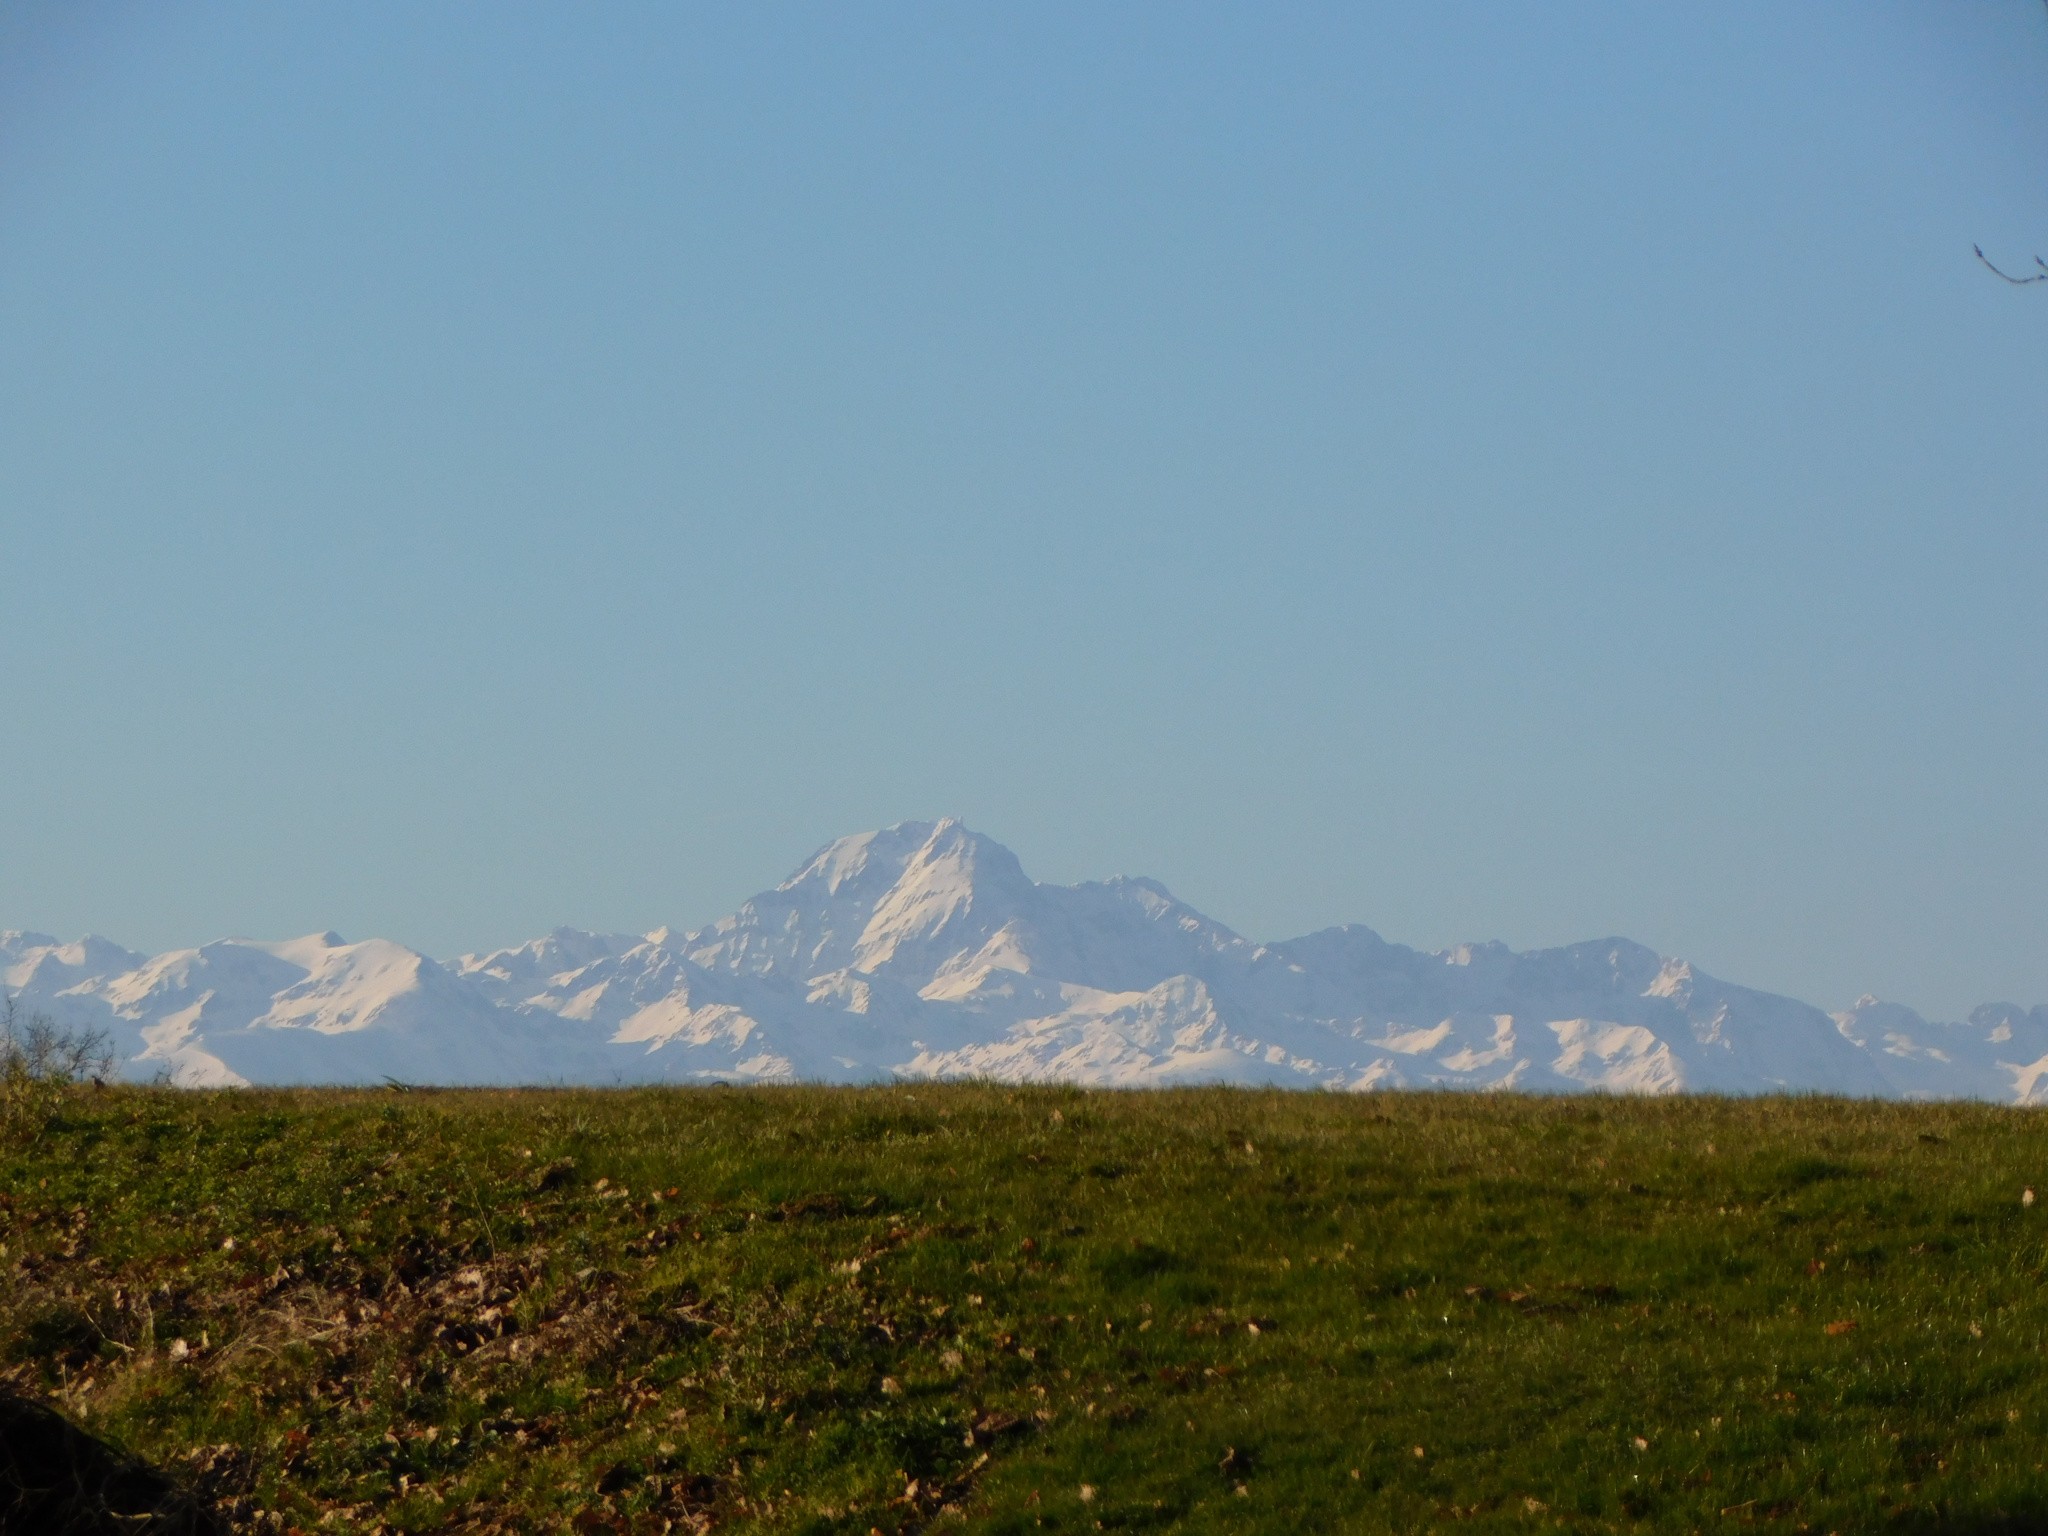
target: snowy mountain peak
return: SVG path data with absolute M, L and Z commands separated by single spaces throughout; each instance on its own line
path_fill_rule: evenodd
M 48 935 L 18 930 L 0 932 L 0 987 L 11 993 L 63 990 L 96 975 L 131 969 L 146 958 L 93 934 L 67 943 Z
M 971 832 L 954 820 L 935 823 L 926 839 L 905 862 L 893 886 L 876 905 L 857 942 L 855 968 L 866 972 L 912 968 L 935 970 L 965 950 L 977 949 L 1034 905 L 1038 891 L 1009 849 Z
M 325 957 L 331 952 L 348 948 L 347 941 L 335 931 L 328 930 L 280 942 L 266 942 L 241 938 L 219 941 L 220 945 L 241 947 L 261 951 L 280 959 L 312 969 L 324 963 Z
M 792 892 L 809 887 L 820 887 L 827 896 L 856 899 L 864 893 L 874 895 L 894 884 L 911 858 L 942 829 L 958 825 L 949 819 L 939 822 L 904 822 L 882 829 L 837 839 L 818 851 L 775 889 L 779 892 Z

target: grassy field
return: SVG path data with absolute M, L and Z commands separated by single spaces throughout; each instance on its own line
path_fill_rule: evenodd
M 921 1086 L 868 1090 L 287 1093 L 69 1089 L 12 1111 L 0 1157 L 0 1372 L 94 1432 L 178 1472 L 244 1528 L 275 1531 L 1547 1530 L 2016 1531 L 2048 1528 L 2048 1319 L 2042 1308 L 2048 1183 L 2048 1119 L 2013 1109 L 1868 1103 L 1190 1092 L 1143 1094 Z

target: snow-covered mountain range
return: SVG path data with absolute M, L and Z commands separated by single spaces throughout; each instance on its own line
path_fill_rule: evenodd
M 1652 1093 L 1793 1091 L 2048 1102 L 2048 1006 L 1984 1005 L 1962 1024 L 1931 1023 L 1909 1009 L 1867 997 L 1842 1014 L 1729 984 L 1621 938 L 1522 954 L 1491 943 L 1425 954 L 1350 925 L 1268 945 L 1244 939 L 1143 878 L 1059 886 L 1033 883 L 1009 849 L 952 821 L 904 824 L 831 843 L 777 887 L 699 932 L 608 935 L 562 929 L 519 946 L 444 964 L 385 939 L 348 943 L 331 932 L 273 944 L 231 939 L 147 958 L 93 936 L 68 943 L 30 932 L 0 932 L 0 982 L 29 1010 L 110 1032 L 130 1077 L 166 1075 L 180 1084 L 854 1081 L 961 1076 L 1127 1086 L 1220 1082 L 1356 1089 L 1399 1086 Z

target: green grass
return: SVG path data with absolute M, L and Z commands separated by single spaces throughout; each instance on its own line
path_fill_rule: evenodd
M 1198 1092 L 1144 1094 L 926 1086 L 873 1090 L 189 1094 L 160 1090 L 72 1090 L 0 1148 L 0 1370 L 113 1441 L 180 1470 L 255 1529 L 609 1531 L 1575 1530 L 2014 1531 L 2048 1528 L 2047 1204 L 2023 1209 L 2023 1187 L 2048 1183 L 2048 1118 L 2005 1108 L 1860 1103 Z

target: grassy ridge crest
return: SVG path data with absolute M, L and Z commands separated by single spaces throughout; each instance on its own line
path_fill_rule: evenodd
M 2048 1180 L 2048 1120 L 2021 1109 L 1809 1099 L 1672 1100 L 1203 1090 L 1120 1094 L 966 1084 L 872 1089 L 198 1093 L 81 1086 L 50 1097 L 0 1145 L 0 1373 L 102 1435 L 174 1469 L 243 1528 L 304 1531 L 1523 1530 L 2021 1530 L 2048 1523 L 2048 1325 L 2041 1308 L 2048 1214 L 2023 1192 Z

